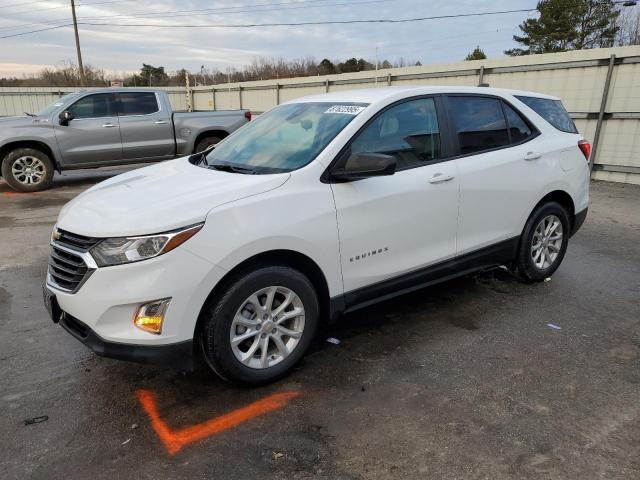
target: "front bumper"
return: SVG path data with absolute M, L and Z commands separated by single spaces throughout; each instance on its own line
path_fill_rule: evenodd
M 84 344 L 99 356 L 140 363 L 167 366 L 180 370 L 192 371 L 194 363 L 193 340 L 185 341 L 173 344 L 154 346 L 127 344 L 105 341 L 86 325 L 77 319 L 63 312 L 59 321 L 60 325 L 69 333 Z
M 164 346 L 186 345 L 193 341 L 195 329 L 200 311 L 212 289 L 227 272 L 183 248 L 178 248 L 159 257 L 129 264 L 97 268 L 75 292 L 65 291 L 48 281 L 46 289 L 53 294 L 61 312 L 87 330 L 87 338 L 78 338 L 99 354 L 130 359 L 152 359 L 156 353 L 165 352 Z M 168 297 L 171 301 L 165 313 L 161 333 L 155 334 L 141 330 L 134 325 L 133 319 L 141 304 Z M 134 353 L 122 353 L 125 346 Z

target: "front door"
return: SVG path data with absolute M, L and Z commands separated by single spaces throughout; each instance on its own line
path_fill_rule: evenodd
M 337 211 L 341 260 L 345 293 L 349 292 L 406 274 L 414 273 L 438 262 L 453 258 L 456 253 L 456 234 L 458 219 L 459 183 L 456 160 L 443 161 L 443 153 L 438 115 L 435 98 L 428 97 L 408 100 L 390 107 L 380 113 L 362 130 L 356 135 L 344 157 L 344 165 L 348 168 L 350 155 L 361 153 L 380 153 L 394 156 L 397 161 L 397 172 L 392 176 L 374 177 L 347 183 L 333 183 L 332 188 Z
M 62 155 L 64 166 L 78 166 L 86 164 L 113 163 L 122 160 L 122 147 L 118 117 L 116 112 L 115 95 L 111 93 L 98 93 L 84 96 L 67 108 L 73 115 L 73 119 L 66 126 L 55 123 L 54 128 L 56 139 Z
M 124 160 L 153 159 L 171 158 L 175 153 L 175 142 L 171 112 L 163 109 L 156 93 L 152 92 L 122 92 L 118 94 L 119 100 L 119 117 L 123 149 Z

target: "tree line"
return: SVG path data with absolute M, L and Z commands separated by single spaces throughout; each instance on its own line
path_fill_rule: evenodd
M 537 5 L 538 17 L 527 19 L 519 25 L 520 33 L 512 37 L 519 46 L 505 51 L 506 55 L 515 56 L 627 45 L 640 45 L 640 9 L 621 6 L 612 0 L 540 0 Z M 341 61 L 325 58 L 318 62 L 312 57 L 291 60 L 261 57 L 240 68 L 231 68 L 226 70 L 202 68 L 194 73 L 184 69 L 168 72 L 161 66 L 143 64 L 139 72 L 110 72 L 88 65 L 84 66 L 88 86 L 109 86 L 111 79 L 120 79 L 125 86 L 185 86 L 188 76 L 191 85 L 209 85 L 233 82 L 323 75 L 376 70 L 376 61 L 356 57 Z M 73 62 L 63 62 L 55 67 L 44 69 L 37 74 L 20 78 L 0 78 L 0 86 L 49 86 L 60 87 L 79 86 L 80 78 L 78 67 Z M 410 61 L 401 58 L 396 61 L 383 60 L 377 64 L 379 69 L 420 65 L 420 62 Z M 466 56 L 465 60 L 478 60 L 488 58 L 479 45 Z
M 167 72 L 164 66 L 155 66 L 144 63 L 139 72 L 109 72 L 91 65 L 84 66 L 87 85 L 95 87 L 109 86 L 112 79 L 122 81 L 124 86 L 163 86 L 185 86 L 187 74 L 191 86 L 221 84 L 231 82 L 248 81 L 306 76 L 313 76 L 375 70 L 375 62 L 361 58 L 353 58 L 342 61 L 325 59 L 319 62 L 310 57 L 302 59 L 287 60 L 280 58 L 271 58 L 262 57 L 254 59 L 251 63 L 240 68 L 231 68 L 227 70 L 207 69 L 203 66 L 200 71 L 189 72 L 185 69 Z M 67 61 L 50 68 L 45 68 L 36 74 L 19 78 L 0 78 L 0 86 L 50 86 L 61 87 L 78 86 L 80 82 L 79 70 L 75 63 Z M 396 61 L 383 60 L 377 64 L 379 69 L 422 65 L 418 61 L 409 62 L 401 58 Z

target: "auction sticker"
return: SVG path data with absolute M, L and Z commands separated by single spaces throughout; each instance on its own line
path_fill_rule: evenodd
M 334 113 L 352 115 L 356 115 L 363 111 L 366 107 L 354 105 L 333 105 L 323 113 Z

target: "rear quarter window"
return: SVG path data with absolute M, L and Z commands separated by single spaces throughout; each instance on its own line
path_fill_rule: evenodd
M 524 96 L 516 96 L 516 98 L 528 106 L 549 123 L 557 129 L 564 132 L 578 134 L 577 128 L 560 100 L 547 99 L 543 98 Z

